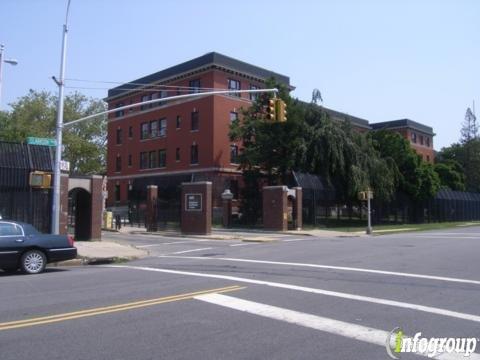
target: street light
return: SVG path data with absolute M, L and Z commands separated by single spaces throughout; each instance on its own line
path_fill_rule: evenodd
M 1 44 L 0 47 L 0 108 L 1 106 L 1 97 L 2 91 L 1 93 L 2 87 L 2 66 L 4 62 L 14 66 L 18 64 L 18 61 L 14 59 L 4 59 L 3 56 L 4 48 L 5 48 L 3 44 Z
M 60 195 L 61 173 L 60 164 L 61 166 L 62 144 L 63 116 L 64 104 L 64 92 L 65 70 L 66 54 L 67 36 L 68 28 L 67 28 L 70 0 L 68 0 L 65 21 L 63 28 L 63 35 L 61 59 L 60 72 L 60 76 L 59 80 L 54 79 L 59 88 L 59 95 L 57 107 L 56 134 L 56 146 L 54 170 L 53 204 L 51 224 L 51 232 L 54 234 L 59 234 L 60 204 Z

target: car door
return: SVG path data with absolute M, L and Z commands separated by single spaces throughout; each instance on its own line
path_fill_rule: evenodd
M 23 245 L 25 241 L 25 236 L 22 227 L 18 224 L 10 222 L 0 222 L 0 268 L 4 268 L 13 267 L 17 265 Z

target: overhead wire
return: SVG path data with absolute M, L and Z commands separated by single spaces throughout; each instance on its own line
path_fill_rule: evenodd
M 148 90 L 148 88 L 155 89 L 159 90 L 163 88 L 168 88 L 180 90 L 182 89 L 193 90 L 206 90 L 210 91 L 225 90 L 222 88 L 198 87 L 187 86 L 167 85 L 146 83 L 126 82 L 109 81 L 101 80 L 93 80 L 70 78 L 64 79 L 69 81 L 84 82 L 97 83 L 116 84 L 120 84 L 124 86 L 132 85 L 137 86 L 141 86 L 146 87 L 141 90 Z M 136 88 L 130 88 L 126 89 L 114 88 L 116 90 L 136 90 Z M 99 88 L 90 88 L 93 89 L 112 89 L 110 88 L 103 88 L 97 87 Z M 78 88 L 82 88 L 89 89 L 84 87 L 75 87 Z

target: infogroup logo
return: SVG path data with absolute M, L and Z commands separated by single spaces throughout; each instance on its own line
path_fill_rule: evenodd
M 412 337 L 406 337 L 401 327 L 395 327 L 389 334 L 386 341 L 386 349 L 389 356 L 393 359 L 400 359 L 400 353 L 414 353 L 424 355 L 431 358 L 444 353 L 450 353 L 462 354 L 466 359 L 474 352 L 480 339 L 474 338 L 428 338 L 422 337 L 422 333 L 418 332 Z

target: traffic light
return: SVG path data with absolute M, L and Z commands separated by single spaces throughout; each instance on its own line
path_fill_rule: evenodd
M 276 99 L 276 121 L 279 122 L 285 122 L 287 121 L 287 117 L 286 104 L 282 99 Z
M 269 99 L 267 103 L 266 110 L 266 120 L 271 121 L 275 121 L 276 119 L 276 111 L 275 106 L 276 108 L 275 100 L 273 99 Z
M 52 176 L 51 173 L 48 173 L 39 171 L 35 171 L 30 173 L 30 177 L 29 182 L 31 187 L 38 188 L 50 188 L 51 186 L 51 180 Z

